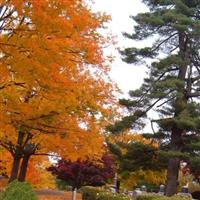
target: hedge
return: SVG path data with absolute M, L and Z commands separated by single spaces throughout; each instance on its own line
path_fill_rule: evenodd
M 92 187 L 85 187 L 81 189 L 82 193 L 83 200 L 130 200 L 134 199 L 126 195 L 120 194 L 114 194 L 110 192 L 105 192 L 107 191 L 102 190 Z M 138 196 L 137 195 L 136 200 L 173 200 L 191 200 L 192 198 L 186 196 L 176 195 L 172 197 L 169 197 L 163 196 L 156 194 L 142 194 Z
M 98 197 L 99 193 L 103 192 L 103 191 L 93 187 L 89 187 L 85 186 L 87 187 L 82 187 L 81 190 L 82 196 L 82 200 L 97 200 L 97 195 Z
M 167 199 L 172 200 L 190 200 L 193 198 L 181 195 L 177 195 L 170 197 L 163 196 L 156 194 L 146 194 L 144 195 L 139 195 L 137 198 L 137 200 L 169 200 Z

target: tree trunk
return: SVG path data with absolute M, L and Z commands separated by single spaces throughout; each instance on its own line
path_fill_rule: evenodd
M 19 168 L 21 159 L 21 156 L 15 156 L 13 162 L 13 164 L 10 177 L 9 179 L 9 183 L 16 179 L 17 179 L 18 175 Z
M 178 181 L 179 170 L 180 164 L 180 159 L 177 154 L 177 157 L 174 156 L 174 157 L 169 158 L 168 165 L 167 175 L 166 192 L 166 196 L 170 196 L 174 195 L 177 191 Z M 174 153 L 178 153 L 182 152 L 183 144 L 182 138 L 183 130 L 176 127 L 176 124 L 172 129 L 171 139 L 170 150 L 174 152 Z
M 18 178 L 18 175 L 20 163 L 22 156 L 22 147 L 23 141 L 25 134 L 25 133 L 21 131 L 20 130 L 18 134 L 17 145 L 13 155 L 13 164 L 10 177 L 9 179 L 9 183 Z
M 22 182 L 26 181 L 25 180 L 27 169 L 29 160 L 32 154 L 33 155 L 35 153 L 36 147 L 34 144 L 30 144 L 29 143 L 25 144 L 23 151 L 23 158 L 21 166 L 19 175 L 18 180 Z M 27 137 L 29 137 L 28 135 Z
M 176 157 L 169 158 L 168 165 L 167 175 L 166 192 L 166 196 L 170 196 L 174 195 L 177 191 L 178 181 L 179 170 L 180 162 L 180 157 L 179 159 L 178 156 Z M 170 150 L 174 152 L 178 153 L 182 151 L 183 143 L 182 138 L 183 130 L 176 128 L 178 127 L 173 127 L 175 128 L 172 128 L 171 142 L 170 146 Z
M 30 160 L 30 155 L 24 155 L 21 166 L 19 175 L 18 179 L 20 182 L 24 182 L 25 180 L 27 170 L 28 164 L 29 158 Z
M 175 194 L 177 190 L 178 183 L 178 179 L 180 162 L 180 158 L 176 157 L 172 157 L 174 158 L 169 158 L 167 176 L 166 194 L 167 196 L 171 196 Z M 180 32 L 179 33 L 179 50 L 180 48 L 179 54 L 180 56 L 185 62 L 182 66 L 179 66 L 178 80 L 185 81 L 186 76 L 187 72 L 188 66 L 186 61 L 189 57 L 187 46 L 188 44 L 188 40 L 184 33 Z M 183 145 L 182 136 L 185 130 L 177 127 L 176 123 L 172 128 L 171 135 L 171 139 L 170 150 L 176 152 L 182 152 Z M 174 119 L 178 118 L 181 113 L 185 110 L 188 102 L 188 98 L 185 92 L 185 87 L 184 85 L 180 85 L 177 89 L 183 95 L 181 96 L 177 96 L 175 101 L 174 108 L 175 110 L 174 115 Z
M 169 159 L 168 165 L 167 178 L 166 195 L 166 196 L 170 196 L 174 195 L 177 191 L 178 181 L 179 167 L 180 163 L 180 159 L 178 158 L 173 158 Z
M 72 191 L 72 200 L 76 200 L 77 189 L 75 188 L 73 188 Z

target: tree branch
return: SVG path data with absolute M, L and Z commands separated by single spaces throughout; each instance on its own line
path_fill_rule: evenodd
M 190 98 L 195 97 L 200 97 L 200 92 L 196 92 L 192 93 L 188 93 L 187 96 L 188 97 Z
M 178 35 L 178 32 L 177 32 L 173 34 L 168 37 L 162 41 L 155 47 L 151 50 L 154 51 L 155 51 L 161 47 L 159 46 L 161 46 L 170 39 L 176 35 Z

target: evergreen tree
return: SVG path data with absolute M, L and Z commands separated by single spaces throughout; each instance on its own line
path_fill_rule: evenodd
M 125 37 L 138 41 L 142 41 L 149 38 L 154 39 L 153 45 L 149 47 L 135 48 L 136 47 L 127 48 L 121 52 L 124 61 L 133 64 L 137 64 L 142 61 L 144 62 L 148 59 L 152 59 L 152 63 L 148 66 L 149 72 L 148 76 L 144 81 L 140 88 L 129 93 L 130 99 L 121 99 L 120 102 L 122 105 L 126 106 L 129 111 L 129 115 L 125 117 L 109 129 L 113 132 L 118 132 L 128 128 L 132 128 L 141 125 L 149 110 L 154 109 L 160 116 L 156 119 L 152 120 L 152 123 L 156 123 L 159 127 L 158 131 L 151 135 L 160 142 L 160 155 L 168 155 L 168 169 L 166 187 L 166 195 L 170 196 L 176 193 L 178 182 L 178 175 L 180 160 L 185 160 L 189 163 L 195 163 L 196 168 L 200 168 L 200 163 L 198 158 L 200 150 L 200 136 L 199 132 L 200 126 L 200 105 L 198 100 L 200 96 L 200 6 L 200 0 L 142 0 L 149 8 L 149 12 L 139 14 L 133 18 L 137 24 L 135 27 L 135 32 L 132 34 L 124 33 Z

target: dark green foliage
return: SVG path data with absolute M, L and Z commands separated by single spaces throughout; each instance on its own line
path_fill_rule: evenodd
M 56 179 L 56 185 L 59 190 L 72 191 L 72 187 L 70 186 L 69 185 L 66 181 L 58 179 Z
M 1 200 L 38 200 L 38 199 L 36 195 L 32 190 L 31 185 L 29 183 L 14 181 L 10 183 L 3 194 L 1 198 Z
M 157 153 L 158 153 L 156 148 L 154 147 L 137 142 L 130 144 L 127 145 L 127 153 L 125 153 L 122 157 L 121 168 L 123 172 L 123 170 L 128 171 L 134 171 L 139 169 L 146 170 L 151 170 L 149 169 L 156 170 L 160 170 L 162 167 L 161 163 L 159 166 L 158 159 L 159 159 Z M 166 162 L 165 165 L 163 166 L 166 166 Z
M 56 185 L 59 190 L 65 190 L 68 184 L 66 183 L 68 182 L 58 179 L 56 179 Z
M 128 178 L 123 175 L 127 173 L 129 177 L 129 172 L 133 171 L 137 171 L 139 169 L 144 170 L 142 171 L 148 170 L 159 171 L 166 168 L 167 167 L 167 163 L 168 157 L 167 152 L 163 151 L 160 151 L 157 147 L 146 144 L 139 142 L 133 141 L 128 143 L 120 142 L 116 142 L 115 144 L 109 143 L 107 140 L 107 145 L 110 150 L 115 156 L 118 162 L 118 171 L 122 176 L 122 178 Z M 152 136 L 152 134 L 145 134 L 145 137 L 148 138 Z
M 120 100 L 120 103 L 126 107 L 129 113 L 122 121 L 116 122 L 115 126 L 110 126 L 109 130 L 115 134 L 128 128 L 134 128 L 143 127 L 148 111 L 152 109 L 156 111 L 159 117 L 152 120 L 152 125 L 157 124 L 159 128 L 158 133 L 154 130 L 153 138 L 159 142 L 161 151 L 156 155 L 163 155 L 164 158 L 172 158 L 169 161 L 171 166 L 168 171 L 167 190 L 167 195 L 171 196 L 175 193 L 177 185 L 179 162 L 182 158 L 194 167 L 195 160 L 200 154 L 200 106 L 199 102 L 200 92 L 200 0 L 142 0 L 150 8 L 149 12 L 143 13 L 131 18 L 136 22 L 134 34 L 124 33 L 124 36 L 136 40 L 145 40 L 149 38 L 154 39 L 152 46 L 145 46 L 141 48 L 131 47 L 121 50 L 122 58 L 125 62 L 133 64 L 145 63 L 148 57 L 148 63 L 152 59 L 151 63 L 148 67 L 148 77 L 144 81 L 140 88 L 134 91 L 130 91 L 130 98 Z
M 98 194 L 104 191 L 97 189 L 93 187 L 82 187 L 81 189 L 82 195 L 82 199 L 85 200 L 96 200 L 98 195 L 100 195 Z

